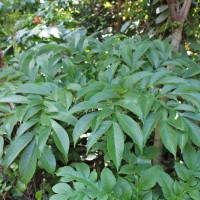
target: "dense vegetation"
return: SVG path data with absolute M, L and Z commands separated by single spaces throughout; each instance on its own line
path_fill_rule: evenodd
M 192 199 L 199 200 L 200 192 L 200 86 L 199 76 L 200 72 L 199 57 L 198 4 L 192 4 L 189 12 L 187 21 L 174 20 L 167 10 L 171 5 L 161 1 L 94 1 L 46 1 L 42 2 L 26 0 L 27 1 L 4 1 L 0 3 L 2 28 L 0 33 L 3 38 L 1 46 L 4 56 L 4 63 L 0 72 L 0 191 L 1 199 L 72 200 L 155 200 L 159 199 L 174 200 Z M 174 45 L 170 34 L 181 28 L 183 39 Z M 196 16 L 192 23 L 188 23 L 191 16 Z M 151 14 L 156 12 L 156 18 Z

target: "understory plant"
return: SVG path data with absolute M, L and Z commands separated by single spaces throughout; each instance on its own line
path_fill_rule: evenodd
M 178 200 L 187 199 L 199 199 L 200 181 L 200 153 L 198 149 L 200 145 L 200 82 L 198 78 L 200 71 L 200 66 L 188 57 L 184 57 L 172 51 L 172 46 L 166 41 L 143 39 L 137 36 L 133 38 L 126 38 L 122 35 L 113 36 L 102 41 L 87 36 L 75 31 L 64 44 L 39 44 L 21 53 L 10 60 L 9 66 L 0 72 L 1 85 L 0 90 L 0 138 L 1 146 L 0 153 L 3 163 L 3 169 L 7 170 L 13 162 L 18 165 L 19 173 L 19 180 L 27 186 L 33 180 L 34 174 L 41 172 L 49 173 L 51 178 L 62 177 L 59 182 L 52 188 L 55 194 L 49 199 L 53 200 L 78 199 L 82 200 L 93 199 L 101 200 L 156 199 Z M 154 144 L 155 128 L 159 122 L 159 135 L 164 146 L 163 152 L 158 151 Z M 153 165 L 152 161 L 157 159 L 161 153 L 161 163 Z M 166 66 L 174 66 L 172 71 Z

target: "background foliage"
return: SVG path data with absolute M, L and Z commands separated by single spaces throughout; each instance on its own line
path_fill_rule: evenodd
M 4 39 L 1 44 L 7 67 L 3 68 L 0 73 L 1 84 L 0 91 L 0 160 L 2 164 L 0 171 L 0 189 L 3 199 L 82 199 L 114 199 L 126 200 L 133 199 L 174 199 L 199 199 L 200 192 L 200 129 L 199 125 L 200 119 L 200 87 L 199 76 L 200 72 L 198 48 L 199 40 L 198 1 L 193 4 L 187 20 L 184 26 L 184 35 L 180 52 L 174 52 L 173 47 L 170 43 L 170 35 L 176 25 L 169 17 L 168 8 L 164 1 L 80 1 L 28 1 L 4 1 L 0 3 L 2 28 L 0 34 Z M 155 144 L 155 139 L 157 128 L 164 147 L 162 154 Z M 173 70 L 169 70 L 168 66 L 174 66 Z M 194 15 L 196 20 L 190 21 Z M 156 162 L 160 156 L 160 162 Z

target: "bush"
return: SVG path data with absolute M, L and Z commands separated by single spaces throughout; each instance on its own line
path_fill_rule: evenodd
M 200 67 L 193 61 L 173 52 L 171 46 L 167 42 L 158 40 L 152 41 L 147 40 L 143 41 L 138 37 L 131 39 L 120 35 L 111 37 L 102 42 L 91 37 L 82 36 L 79 32 L 74 32 L 65 44 L 39 44 L 13 58 L 10 62 L 9 67 L 1 71 L 0 78 L 4 80 L 0 87 L 1 133 L 0 140 L 5 149 L 3 157 L 4 168 L 8 169 L 13 162 L 19 166 L 19 179 L 26 185 L 31 181 L 36 171 L 43 169 L 53 177 L 55 170 L 57 176 L 62 176 L 61 181 L 52 188 L 55 193 L 50 199 L 125 199 L 180 199 L 199 199 L 200 177 L 200 152 L 195 149 L 200 146 L 200 130 L 199 126 L 200 116 L 200 81 L 194 78 L 200 73 Z M 165 148 L 162 156 L 162 163 L 158 165 L 153 165 L 152 161 L 157 159 L 159 152 L 153 143 L 156 127 L 159 128 L 159 133 Z M 169 70 L 166 66 L 175 66 L 174 70 Z

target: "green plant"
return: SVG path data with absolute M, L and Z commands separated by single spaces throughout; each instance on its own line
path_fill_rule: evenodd
M 13 196 L 14 197 L 19 197 L 23 196 L 23 192 L 25 191 L 26 187 L 26 185 L 22 182 L 20 180 L 18 176 L 19 174 L 18 169 L 18 165 L 15 163 L 13 163 L 8 170 L 4 170 L 2 165 L 1 167 L 0 180 L 0 193 L 2 198 L 5 199 L 5 198 L 10 196 L 11 193 Z
M 53 188 L 60 198 L 67 199 L 74 199 L 77 194 L 77 199 L 132 199 L 152 199 L 165 198 L 169 189 L 173 199 L 186 198 L 187 193 L 194 199 L 199 186 L 199 167 L 197 163 L 200 152 L 196 153 L 195 148 L 200 146 L 199 112 L 200 108 L 199 80 L 194 78 L 200 73 L 200 66 L 188 58 L 184 58 L 172 51 L 172 47 L 168 42 L 144 40 L 137 36 L 132 39 L 119 35 L 108 38 L 102 42 L 91 37 L 87 37 L 81 32 L 75 31 L 64 44 L 40 44 L 18 55 L 10 61 L 9 68 L 2 70 L 0 78 L 7 81 L 1 82 L 0 94 L 1 110 L 1 137 L 5 142 L 5 154 L 3 158 L 5 168 L 9 168 L 10 164 L 19 160 L 19 171 L 20 179 L 23 183 L 28 184 L 36 172 L 40 168 L 53 175 L 57 168 L 69 165 L 58 170 L 57 175 L 64 177 L 60 180 L 69 183 L 69 185 L 61 183 Z M 153 146 L 154 130 L 158 121 L 160 125 L 160 136 L 165 147 L 165 156 L 173 161 L 183 159 L 190 171 L 192 166 L 197 166 L 192 173 L 188 172 L 190 179 L 182 178 L 179 171 L 188 169 L 183 167 L 179 163 L 175 164 L 175 169 L 181 180 L 174 182 L 163 170 L 161 166 L 152 166 L 151 162 L 160 152 Z M 89 153 L 98 159 L 103 164 L 96 167 L 98 174 L 93 170 L 90 174 L 90 168 L 85 164 L 74 164 L 74 162 L 86 161 Z M 175 184 L 174 192 L 165 185 L 165 181 Z M 187 155 L 195 157 L 194 163 L 188 165 Z M 163 166 L 170 171 L 172 167 L 163 159 Z M 176 67 L 171 71 L 167 69 L 169 65 Z M 157 181 L 164 193 L 159 192 Z M 119 189 L 123 184 L 127 192 Z M 192 179 L 196 180 L 195 184 L 190 183 Z M 187 147 L 190 143 L 195 147 Z M 108 174 L 111 179 L 106 179 Z M 150 183 L 145 186 L 144 182 Z M 121 173 L 126 176 L 117 175 Z M 66 191 L 69 195 L 65 195 Z
M 58 194 L 53 195 L 49 200 L 54 200 L 59 199 L 63 200 L 68 199 L 95 199 L 99 200 L 106 199 L 122 199 L 126 200 L 135 199 L 147 200 L 145 199 L 153 200 L 160 199 L 159 195 L 167 200 L 172 200 L 193 199 L 198 200 L 200 194 L 199 190 L 200 188 L 199 179 L 200 167 L 199 163 L 200 155 L 200 151 L 196 152 L 192 146 L 189 145 L 185 147 L 183 154 L 183 162 L 176 162 L 175 164 L 176 180 L 174 181 L 168 174 L 164 172 L 160 166 L 150 166 L 139 163 L 133 163 L 122 166 L 116 178 L 108 168 L 104 168 L 98 178 L 96 171 L 90 172 L 90 168 L 86 164 L 78 163 L 72 165 L 75 169 L 71 167 L 64 167 L 59 169 L 56 174 L 62 177 L 59 183 L 53 187 L 53 191 Z M 162 189 L 163 195 L 159 192 L 157 182 Z M 73 182 L 73 186 L 66 183 Z M 192 161 L 190 160 L 192 155 Z

